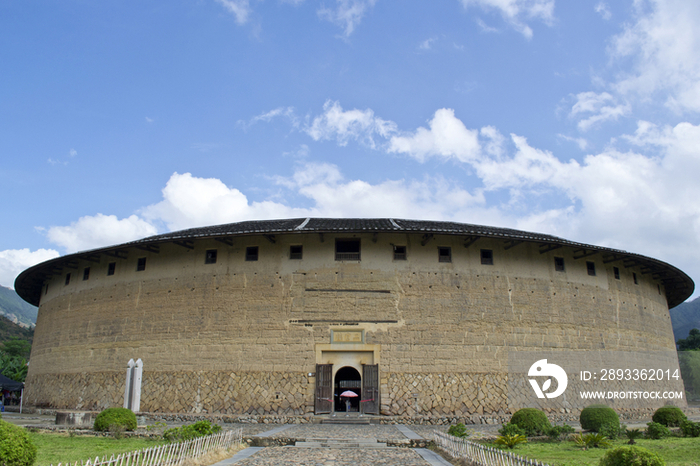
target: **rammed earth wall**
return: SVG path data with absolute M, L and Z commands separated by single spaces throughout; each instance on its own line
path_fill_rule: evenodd
M 508 351 L 557 350 L 611 350 L 632 352 L 675 349 L 664 286 L 638 267 L 603 261 L 602 254 L 575 259 L 575 249 L 564 247 L 543 253 L 534 242 L 512 246 L 502 240 L 483 238 L 466 247 L 462 237 L 436 235 L 351 233 L 276 235 L 274 242 L 260 234 L 234 238 L 225 243 L 203 238 L 186 247 L 172 243 L 160 244 L 157 252 L 131 248 L 116 257 L 103 254 L 76 263 L 67 286 L 65 272 L 47 280 L 48 290 L 43 290 L 27 382 L 26 399 L 30 404 L 65 409 L 94 409 L 123 404 L 126 364 L 131 358 L 144 360 L 141 411 L 243 414 L 307 414 L 314 411 L 315 364 L 334 362 L 334 371 L 357 355 L 379 366 L 381 413 L 398 416 L 498 414 L 518 407 L 508 405 Z M 360 238 L 361 261 L 334 261 L 335 238 Z M 359 331 L 352 353 L 342 342 L 331 341 L 331 331 Z M 451 263 L 438 262 L 438 247 L 451 247 Z M 289 259 L 290 245 L 303 245 L 303 260 Z M 394 260 L 393 245 L 406 245 L 406 260 Z M 493 250 L 493 265 L 481 264 L 480 249 Z M 245 261 L 246 247 L 259 247 L 258 261 Z M 217 263 L 205 264 L 206 250 L 217 249 Z M 565 272 L 554 271 L 554 257 L 564 258 Z M 146 257 L 146 270 L 136 272 L 137 259 Z M 595 277 L 587 273 L 586 261 L 595 263 Z M 115 275 L 106 275 L 110 263 L 116 263 Z M 81 280 L 85 267 L 90 267 L 89 280 Z M 619 266 L 620 279 L 614 277 L 613 266 Z

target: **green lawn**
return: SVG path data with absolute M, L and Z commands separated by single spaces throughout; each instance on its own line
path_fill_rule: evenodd
M 31 433 L 27 434 L 38 450 L 35 466 L 41 466 L 58 465 L 58 463 L 72 463 L 94 459 L 97 455 L 101 458 L 106 455 L 138 450 L 155 446 L 166 443 L 162 440 L 155 440 L 140 438 L 124 438 L 119 440 L 109 437 L 82 436 L 78 435 L 71 437 L 66 433 Z
M 584 451 L 577 447 L 570 440 L 558 443 L 540 442 L 531 442 L 517 447 L 511 451 L 516 454 L 547 463 L 551 466 L 597 466 L 600 459 L 607 449 L 594 448 Z M 700 438 L 667 438 L 658 440 L 639 439 L 635 441 L 637 445 L 657 453 L 666 461 L 667 466 L 700 466 Z M 613 447 L 626 445 L 627 439 L 614 441 Z

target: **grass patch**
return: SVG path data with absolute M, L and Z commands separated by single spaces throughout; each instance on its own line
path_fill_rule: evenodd
M 68 433 L 36 433 L 28 432 L 30 439 L 38 449 L 35 466 L 44 466 L 61 463 L 72 463 L 109 455 L 149 448 L 163 444 L 163 440 L 140 438 L 127 438 L 117 439 L 110 437 L 81 436 L 77 435 L 71 437 Z
M 551 466 L 597 466 L 601 458 L 607 450 L 602 448 L 593 448 L 585 451 L 578 448 L 570 440 L 561 442 L 531 442 L 521 445 L 510 451 L 516 454 L 547 463 Z M 635 444 L 658 454 L 665 460 L 667 466 L 700 466 L 700 438 L 667 438 L 659 440 L 637 439 Z M 626 440 L 621 439 L 614 442 L 611 448 L 628 444 Z

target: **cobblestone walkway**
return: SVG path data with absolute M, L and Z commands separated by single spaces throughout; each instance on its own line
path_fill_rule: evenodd
M 409 449 L 389 448 L 372 450 L 368 449 L 297 448 L 293 447 L 269 447 L 261 450 L 249 458 L 243 459 L 235 463 L 236 466 L 285 466 L 289 465 L 310 466 L 349 466 L 353 465 L 362 466 L 391 465 L 410 466 L 425 466 L 429 464 L 416 452 Z

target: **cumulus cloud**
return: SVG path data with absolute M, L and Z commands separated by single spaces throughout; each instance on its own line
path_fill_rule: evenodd
M 397 131 L 395 123 L 376 117 L 371 109 L 362 110 L 354 109 L 345 111 L 338 102 L 327 101 L 324 105 L 324 110 L 322 114 L 314 118 L 312 122 L 303 130 L 316 141 L 323 140 L 334 140 L 341 146 L 345 146 L 351 140 L 355 140 L 374 148 L 376 147 L 375 136 L 386 138 Z
M 377 0 L 336 0 L 336 4 L 334 8 L 323 7 L 318 10 L 318 14 L 321 19 L 327 20 L 344 29 L 343 35 L 346 39 L 352 34 L 363 18 L 369 9 L 373 7 Z
M 157 230 L 154 226 L 135 215 L 120 219 L 113 215 L 98 214 L 93 216 L 85 216 L 67 226 L 53 226 L 47 229 L 46 234 L 49 241 L 59 246 L 69 253 L 111 245 L 133 240 L 156 234 Z
M 428 124 L 429 128 L 420 127 L 414 133 L 392 136 L 389 145 L 389 152 L 398 153 L 405 153 L 422 162 L 431 157 L 439 157 L 445 159 L 454 159 L 464 162 L 468 162 L 477 158 L 480 153 L 480 147 L 477 130 L 469 130 L 460 120 L 456 118 L 452 109 L 441 109 L 436 111 L 432 120 Z
M 0 285 L 14 289 L 14 281 L 19 273 L 32 266 L 59 256 L 59 252 L 51 249 L 40 249 L 32 252 L 28 248 L 20 249 L 0 251 Z
M 298 215 L 301 210 L 288 207 L 280 203 L 270 201 L 256 202 L 249 202 L 247 196 L 237 189 L 226 186 L 221 180 L 214 178 L 199 178 L 187 173 L 182 174 L 174 173 L 168 181 L 162 191 L 163 200 L 158 203 L 144 208 L 140 212 L 142 216 L 153 224 L 164 223 L 169 230 L 178 230 L 187 228 L 262 218 L 279 218 Z
M 499 12 L 505 21 L 511 25 L 514 29 L 522 34 L 528 39 L 533 36 L 533 30 L 527 25 L 526 21 L 536 19 L 543 21 L 547 24 L 551 24 L 554 18 L 554 0 L 460 0 L 464 7 L 478 6 L 485 10 L 495 10 Z
M 243 24 L 247 22 L 249 16 L 251 11 L 249 3 L 249 0 L 217 0 L 226 10 L 234 15 L 238 24 Z
M 700 18 L 700 2 L 683 0 L 636 0 L 634 4 L 636 11 L 636 21 L 626 25 L 622 33 L 613 38 L 610 53 L 614 60 L 631 58 L 634 63 L 632 71 L 618 76 L 613 86 L 616 91 L 624 95 L 634 94 L 646 98 L 652 97 L 657 93 L 662 93 L 668 106 L 680 112 L 687 111 L 700 111 L 700 56 L 697 52 L 700 48 L 700 30 L 697 26 L 697 18 Z

